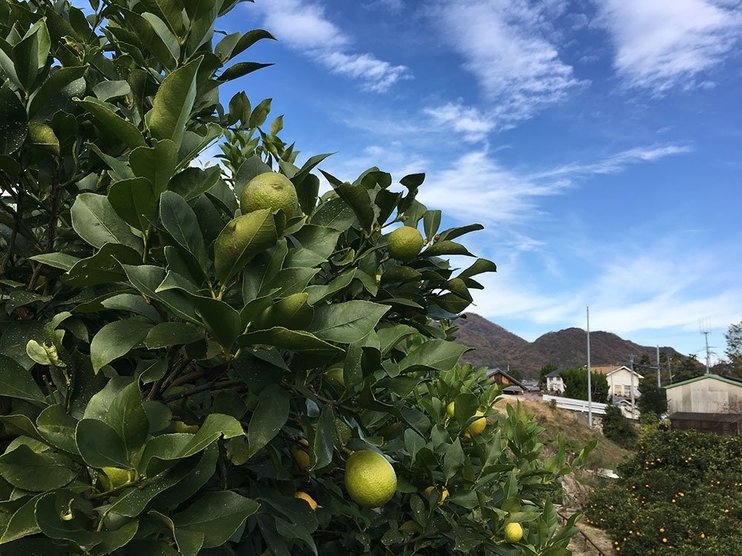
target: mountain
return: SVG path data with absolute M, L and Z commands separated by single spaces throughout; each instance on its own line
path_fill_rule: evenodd
M 454 323 L 458 326 L 457 342 L 475 349 L 464 356 L 464 360 L 477 366 L 498 367 L 503 369 L 510 368 L 520 371 L 524 377 L 537 377 L 541 368 L 548 364 L 554 364 L 561 368 L 568 368 L 587 364 L 586 331 L 578 328 L 571 328 L 544 334 L 533 342 L 529 342 L 480 316 L 473 313 L 468 313 Z M 591 363 L 595 365 L 628 364 L 631 354 L 638 361 L 641 356 L 646 354 L 654 364 L 656 357 L 656 348 L 652 346 L 643 346 L 622 338 L 613 333 L 598 331 L 591 333 Z M 678 352 L 670 347 L 660 347 L 661 355 L 680 356 Z

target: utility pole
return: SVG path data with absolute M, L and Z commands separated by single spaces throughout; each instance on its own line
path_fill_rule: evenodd
M 591 380 L 591 365 L 590 342 L 589 306 L 587 306 L 586 310 L 587 328 L 586 326 L 587 336 L 587 379 L 588 401 L 588 422 L 589 428 L 592 428 L 592 403 Z
M 706 370 L 706 374 L 710 374 L 709 366 L 710 368 L 710 355 L 708 341 L 708 336 L 710 332 L 706 330 L 705 329 L 702 333 L 704 334 L 705 338 L 706 363 L 705 366 Z
M 630 355 L 631 379 L 630 393 L 631 399 L 631 411 L 632 419 L 635 419 L 635 407 L 634 384 L 634 355 Z
M 672 368 L 671 363 L 671 359 L 669 354 L 670 353 L 666 354 L 667 363 L 669 379 L 670 383 L 674 382 L 673 381 Z
M 661 376 L 660 353 L 659 346 L 657 346 L 656 349 L 657 371 L 657 383 L 658 389 L 661 388 Z

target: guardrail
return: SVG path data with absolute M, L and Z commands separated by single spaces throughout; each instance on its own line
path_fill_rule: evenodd
M 555 401 L 557 408 L 570 410 L 571 411 L 587 413 L 590 406 L 593 414 L 601 415 L 605 415 L 607 404 L 592 402 L 589 407 L 588 401 L 576 399 L 547 395 L 543 395 L 542 397 L 544 401 L 548 402 Z

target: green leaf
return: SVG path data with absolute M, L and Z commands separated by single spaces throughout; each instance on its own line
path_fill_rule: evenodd
M 446 482 L 455 476 L 463 467 L 465 458 L 464 452 L 459 438 L 457 438 L 452 444 L 447 447 L 443 460 L 443 465 L 444 475 Z
M 33 492 L 41 492 L 60 488 L 70 483 L 76 477 L 76 471 L 71 468 L 71 462 L 59 454 L 45 453 L 37 453 L 27 446 L 22 444 L 13 450 L 0 456 L 0 476 L 12 485 L 20 489 Z
M 165 191 L 160 198 L 160 220 L 167 231 L 179 245 L 193 254 L 205 272 L 208 262 L 208 258 L 205 244 L 196 215 L 183 197 L 176 193 Z
M 249 128 L 257 128 L 261 126 L 265 121 L 271 109 L 272 99 L 265 99 L 258 104 L 252 112 L 249 121 Z
M 131 468 L 125 442 L 112 427 L 102 421 L 95 419 L 82 419 L 77 425 L 75 432 L 75 439 L 78 451 L 85 462 L 92 467 L 100 469 L 106 467 Z
M 248 458 L 252 456 L 265 446 L 277 435 L 288 419 L 290 407 L 290 397 L 288 391 L 276 384 L 266 387 L 259 395 L 257 405 L 249 422 L 247 435 L 248 443 Z
M 40 530 L 36 522 L 34 512 L 36 503 L 44 494 L 39 494 L 29 499 L 19 508 L 11 516 L 0 537 L 0 545 L 8 543 L 24 537 L 38 533 Z
M 165 269 L 151 265 L 141 265 L 137 266 L 127 265 L 122 266 L 131 284 L 145 296 L 163 303 L 174 315 L 197 325 L 201 324 L 197 317 L 193 302 L 181 292 L 172 290 L 157 293 L 156 290 L 166 276 Z
M 322 226 L 334 229 L 342 232 L 348 230 L 356 222 L 357 218 L 352 208 L 341 198 L 334 198 L 321 204 L 311 217 L 311 222 L 316 225 Z
M 427 342 L 418 347 L 402 360 L 399 365 L 401 371 L 411 371 L 425 369 L 430 369 L 440 371 L 445 371 L 451 369 L 458 361 L 462 354 L 471 349 L 457 343 L 445 340 L 436 339 Z
M 256 513 L 260 506 L 256 501 L 239 495 L 230 491 L 221 491 L 217 492 L 209 492 L 199 498 L 184 511 L 177 514 L 172 518 L 177 528 L 204 533 L 204 547 L 209 548 L 221 546 L 235 533 L 248 517 Z
M 275 37 L 267 31 L 262 29 L 249 30 L 245 35 L 241 35 L 234 45 L 230 50 L 226 43 L 220 50 L 219 46 L 221 42 L 215 47 L 215 53 L 224 60 L 235 57 L 250 47 L 258 41 L 266 39 L 275 40 Z M 226 42 L 225 38 L 222 42 Z
M 106 243 L 94 256 L 80 260 L 63 276 L 63 281 L 67 284 L 74 287 L 86 287 L 103 284 L 109 284 L 121 281 L 126 277 L 120 263 L 137 263 L 141 258 L 138 252 L 131 248 L 121 244 L 113 243 Z
M 271 329 L 252 332 L 241 335 L 238 339 L 240 345 L 244 347 L 254 345 L 270 345 L 278 348 L 297 352 L 316 353 L 341 353 L 341 349 L 320 339 L 316 336 L 308 332 L 290 330 L 280 327 L 271 328 Z
M 313 449 L 313 453 L 316 459 L 312 468 L 316 470 L 326 467 L 332 460 L 337 431 L 335 423 L 335 416 L 331 405 L 326 405 L 322 407 L 315 434 L 312 445 Z
M 213 166 L 205 169 L 191 167 L 187 168 L 172 177 L 168 186 L 169 190 L 181 195 L 187 201 L 191 201 L 203 193 L 210 190 L 217 182 L 221 176 L 221 168 L 218 166 Z
M 12 154 L 20 148 L 25 140 L 28 130 L 28 123 L 25 109 L 15 92 L 10 89 L 6 83 L 0 90 L 0 128 L 2 131 L 0 134 L 0 154 Z
M 496 272 L 497 268 L 494 263 L 486 259 L 479 258 L 468 268 L 460 273 L 458 278 L 464 279 L 472 277 L 472 276 L 488 272 Z
M 384 314 L 390 310 L 389 306 L 361 300 L 356 300 L 347 302 L 322 306 L 315 309 L 315 318 L 308 329 L 322 339 L 342 343 L 353 343 L 359 341 L 372 331 Z
M 421 254 L 421 256 L 459 255 L 469 256 L 473 256 L 466 248 L 465 246 L 455 242 L 447 240 L 443 240 L 435 243 L 426 249 Z
M 83 260 L 78 257 L 64 253 L 58 252 L 56 253 L 49 253 L 32 256 L 30 259 L 41 263 L 51 267 L 61 269 L 67 271 L 71 269 L 78 261 Z
M 236 339 L 244 329 L 241 320 L 240 313 L 223 301 L 206 297 L 201 297 L 196 299 L 196 304 L 198 312 L 214 337 L 225 349 L 229 350 Z
M 182 66 L 168 75 L 163 81 L 155 96 L 152 109 L 148 114 L 147 120 L 148 126 L 153 136 L 158 139 L 171 139 L 178 146 L 180 145 L 196 98 L 196 79 L 198 70 L 203 58 L 201 57 Z
M 114 111 L 115 107 L 111 104 L 102 102 L 93 97 L 87 97 L 83 100 L 78 101 L 78 104 L 89 113 L 104 136 L 111 136 L 115 137 L 124 143 L 128 148 L 133 149 L 137 147 L 146 145 L 144 137 L 138 127 L 118 115 Z
M 147 334 L 144 340 L 145 346 L 149 349 L 157 349 L 177 345 L 185 345 L 195 342 L 204 338 L 205 334 L 202 328 L 187 323 L 175 322 L 168 322 L 155 325 Z
M 479 231 L 485 228 L 480 224 L 473 224 L 465 226 L 448 229 L 440 233 L 440 240 L 452 240 L 456 238 L 471 232 L 475 231 Z
M 32 119 L 36 113 L 43 109 L 51 99 L 63 89 L 73 82 L 83 77 L 87 70 L 87 66 L 71 66 L 60 68 L 53 72 L 49 76 L 31 98 L 29 103 L 28 114 Z
M 18 80 L 23 84 L 25 91 L 31 91 L 39 73 L 46 65 L 51 45 L 51 41 L 46 24 L 45 19 L 41 19 L 32 26 L 21 41 L 13 47 L 13 58 L 15 62 L 15 69 Z
M 360 186 L 353 186 L 347 183 L 336 183 L 340 180 L 338 180 L 324 171 L 320 170 L 330 182 L 338 195 L 354 212 L 363 228 L 369 229 L 375 220 L 375 216 L 368 190 Z
M 45 441 L 57 448 L 72 454 L 78 455 L 77 447 L 74 439 L 77 420 L 66 413 L 64 406 L 57 404 L 48 407 L 37 416 L 36 424 L 39 434 L 43 437 Z
M 132 171 L 136 176 L 146 178 L 151 182 L 156 200 L 167 189 L 168 184 L 176 170 L 178 155 L 178 146 L 172 141 L 168 139 L 154 142 L 153 147 L 138 147 L 131 152 L 129 160 Z
M 130 458 L 145 443 L 149 430 L 149 421 L 142 403 L 142 397 L 138 382 L 135 380 L 118 392 L 114 398 L 106 414 L 105 421 L 117 434 L 122 439 L 126 451 Z
M 101 248 L 107 243 L 117 243 L 128 246 L 140 253 L 143 249 L 141 240 L 132 233 L 126 222 L 119 217 L 105 196 L 92 193 L 83 193 L 78 195 L 70 211 L 73 227 L 80 237 L 94 247 Z
M 13 359 L 4 355 L 0 354 L 0 395 L 13 398 L 22 399 L 34 402 L 45 403 L 45 397 L 29 372 Z
M 109 202 L 118 215 L 131 226 L 143 231 L 149 229 L 149 223 L 146 217 L 156 214 L 157 201 L 152 184 L 147 178 L 138 177 L 115 182 L 109 189 L 107 195 Z
M 214 256 L 215 272 L 218 279 L 224 284 L 236 275 L 258 254 L 270 248 L 277 242 L 278 236 L 274 217 L 269 209 L 255 211 L 232 220 L 226 225 L 215 242 L 214 249 Z
M 271 63 L 241 62 L 233 65 L 222 72 L 217 79 L 220 81 L 225 82 L 239 78 L 253 72 L 274 65 Z
M 123 97 L 130 95 L 132 92 L 131 88 L 128 82 L 124 80 L 116 80 L 114 81 L 102 81 L 93 86 L 93 92 L 98 99 L 105 102 L 111 99 Z
M 143 341 L 152 327 L 151 323 L 135 317 L 127 319 L 108 323 L 93 337 L 90 348 L 91 359 L 96 375 L 102 367 L 125 355 L 132 349 Z

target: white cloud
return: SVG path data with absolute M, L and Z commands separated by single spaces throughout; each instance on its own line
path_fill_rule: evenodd
M 393 13 L 397 13 L 402 10 L 404 4 L 403 0 L 373 0 L 368 2 L 364 3 L 364 7 L 371 9 L 375 8 L 387 10 Z
M 466 140 L 474 142 L 479 141 L 487 137 L 488 134 L 495 129 L 495 124 L 490 116 L 475 108 L 465 106 L 459 102 L 455 103 L 450 103 L 435 107 L 427 108 L 423 111 L 432 118 L 435 125 L 449 127 L 454 131 L 463 135 Z
M 619 75 L 631 86 L 649 89 L 658 94 L 676 86 L 687 88 L 698 86 L 700 75 L 718 65 L 731 50 L 740 38 L 742 27 L 742 13 L 739 0 L 599 0 L 598 4 L 600 14 L 599 23 L 609 31 L 615 50 L 614 66 Z
M 576 182 L 597 175 L 617 173 L 632 165 L 655 161 L 668 156 L 689 152 L 688 146 L 667 144 L 629 149 L 590 163 L 572 163 L 533 173 L 523 172 L 506 168 L 499 163 L 485 150 L 473 151 L 459 158 L 450 167 L 432 172 L 426 185 L 420 192 L 422 201 L 432 206 L 445 207 L 449 216 L 462 220 L 483 219 L 501 225 L 521 224 L 539 215 L 538 198 L 562 194 Z
M 535 4 L 522 0 L 448 0 L 436 3 L 429 12 L 448 44 L 464 58 L 464 67 L 474 74 L 494 107 L 490 116 L 500 129 L 531 117 L 544 107 L 563 101 L 571 91 L 586 83 L 575 78 L 572 67 L 561 60 L 557 47 L 549 38 L 551 28 L 548 21 L 564 9 L 564 2 L 558 1 Z
M 373 54 L 351 52 L 352 39 L 327 18 L 323 5 L 317 2 L 306 2 L 302 0 L 272 0 L 255 4 L 264 14 L 265 24 L 278 39 L 292 49 L 304 53 L 332 72 L 360 80 L 364 89 L 376 92 L 384 92 L 400 80 L 411 78 L 411 72 L 406 66 L 393 64 L 376 58 Z

